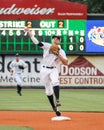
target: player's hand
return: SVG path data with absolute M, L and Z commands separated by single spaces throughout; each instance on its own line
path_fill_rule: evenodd
M 30 31 L 28 27 L 25 27 L 24 30 L 24 32 L 29 32 Z
M 20 67 L 18 68 L 23 70 L 25 68 L 21 65 L 17 66 Z
M 11 77 L 13 74 L 13 70 L 12 69 L 9 70 L 10 72 Z
M 27 27 L 25 27 L 24 30 L 24 32 L 29 34 L 30 37 L 34 36 L 33 35 L 29 28 Z

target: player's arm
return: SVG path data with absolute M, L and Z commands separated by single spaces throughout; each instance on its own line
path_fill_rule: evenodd
M 59 55 L 57 55 L 59 59 L 64 65 L 68 65 L 68 60 L 65 52 L 60 48 L 61 49 L 58 54 Z
M 28 67 L 28 66 L 23 60 L 23 67 L 24 69 Z
M 9 70 L 11 77 L 13 74 L 13 69 L 10 68 Z
M 32 33 L 28 27 L 25 27 L 24 31 L 27 32 L 34 44 L 38 44 L 38 46 L 42 47 L 43 46 L 42 42 L 39 42 L 36 37 L 34 37 Z
M 62 55 L 58 54 L 58 57 L 60 60 L 64 65 L 68 65 L 68 59 L 63 57 Z
M 9 71 L 11 76 L 13 75 L 13 62 L 12 62 L 9 67 Z
M 22 69 L 23 70 L 28 67 L 26 63 L 22 60 L 21 61 L 22 64 L 18 65 L 19 69 Z
M 25 62 L 23 66 L 25 67 L 23 68 L 25 68 L 29 67 L 28 66 Z

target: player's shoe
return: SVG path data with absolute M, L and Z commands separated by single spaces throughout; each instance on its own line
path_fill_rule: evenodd
M 56 107 L 62 106 L 60 105 L 62 104 L 58 101 L 56 101 Z
M 61 116 L 61 112 L 60 111 L 56 111 L 56 115 L 59 116 Z
M 22 96 L 21 92 L 19 91 L 16 92 L 21 96 Z
M 55 108 L 52 109 L 55 111 L 55 112 L 57 116 L 61 116 L 61 112 L 57 110 L 56 106 Z

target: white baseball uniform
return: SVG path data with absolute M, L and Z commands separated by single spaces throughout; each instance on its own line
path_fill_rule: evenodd
M 41 80 L 43 83 L 43 84 L 45 87 L 46 94 L 53 109 L 57 116 L 61 116 L 61 114 L 59 110 L 58 111 L 57 107 L 61 106 L 59 99 L 59 75 L 58 71 L 56 67 L 60 60 L 63 62 L 61 63 L 67 64 L 66 62 L 68 61 L 65 53 L 60 47 L 59 52 L 59 56 L 58 56 L 54 54 L 50 51 L 51 44 L 50 43 L 40 42 L 36 39 L 28 28 L 26 30 L 30 36 L 32 41 L 33 41 L 34 44 L 38 44 L 39 47 L 43 48 L 43 59 L 41 65 Z M 57 43 L 56 41 L 57 45 L 60 41 L 60 38 L 59 36 L 52 36 L 52 39 L 57 40 L 59 40 Z M 56 100 L 56 104 L 55 106 L 53 94 L 53 89 L 54 91 L 54 92 Z M 55 42 L 54 40 L 53 43 Z
M 17 84 L 18 85 L 22 86 L 23 82 L 23 74 L 24 70 L 19 68 L 19 65 L 23 66 L 25 69 L 27 66 L 27 64 L 22 60 L 20 58 L 18 62 L 15 60 L 12 61 L 10 65 L 10 67 L 13 71 L 14 76 L 16 80 Z
M 46 95 L 49 96 L 53 94 L 53 87 L 59 85 L 59 76 L 57 68 L 57 64 L 59 63 L 59 60 L 57 56 L 49 51 L 50 49 L 51 44 L 50 43 L 40 42 L 44 45 L 40 48 L 43 48 L 44 52 L 43 50 L 43 59 L 41 65 L 41 72 L 40 70 L 41 74 L 41 80 L 43 84 L 45 87 Z M 60 47 L 59 54 L 63 56 L 63 58 L 67 59 L 65 52 Z

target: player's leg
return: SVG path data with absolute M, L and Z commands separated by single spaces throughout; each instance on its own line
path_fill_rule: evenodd
M 55 112 L 57 116 L 60 116 L 61 115 L 59 111 L 58 112 L 54 102 L 53 91 L 52 84 L 51 86 L 51 81 L 49 75 L 51 70 L 46 71 L 48 70 L 45 68 L 44 67 L 41 71 L 41 80 L 42 84 L 45 86 L 45 92 L 50 103 L 52 107 L 52 108 Z
M 60 99 L 60 93 L 59 80 L 58 70 L 55 68 L 50 75 L 50 76 L 52 83 L 55 96 L 56 100 L 56 104 L 57 108 L 59 106 L 61 106 Z
M 53 94 L 53 90 L 51 86 L 50 87 L 50 83 L 46 83 L 45 88 L 45 92 L 50 103 L 54 111 L 55 107 L 55 106 Z
M 49 86 L 45 86 L 45 91 L 49 101 L 52 107 L 54 112 L 55 112 L 57 116 L 61 116 L 61 114 L 57 108 L 54 102 L 53 91 L 53 90 L 52 86 L 48 85 Z
M 21 97 L 22 95 L 21 93 L 22 89 L 22 79 L 21 75 L 17 74 L 15 76 L 17 84 L 17 92 Z
M 21 96 L 22 96 L 21 91 L 22 91 L 22 87 L 18 84 L 17 85 L 17 93 Z
M 55 105 L 53 95 L 53 90 L 51 86 L 50 81 L 49 75 L 50 71 L 48 69 L 48 72 L 46 68 L 42 68 L 40 73 L 41 75 L 41 82 L 45 87 L 45 92 L 48 99 L 54 111 L 55 107 Z
M 60 99 L 59 101 L 60 94 L 59 96 L 60 92 L 60 88 L 58 84 L 57 86 L 53 86 L 54 93 L 56 98 L 56 104 L 57 108 L 59 106 L 61 106 Z

